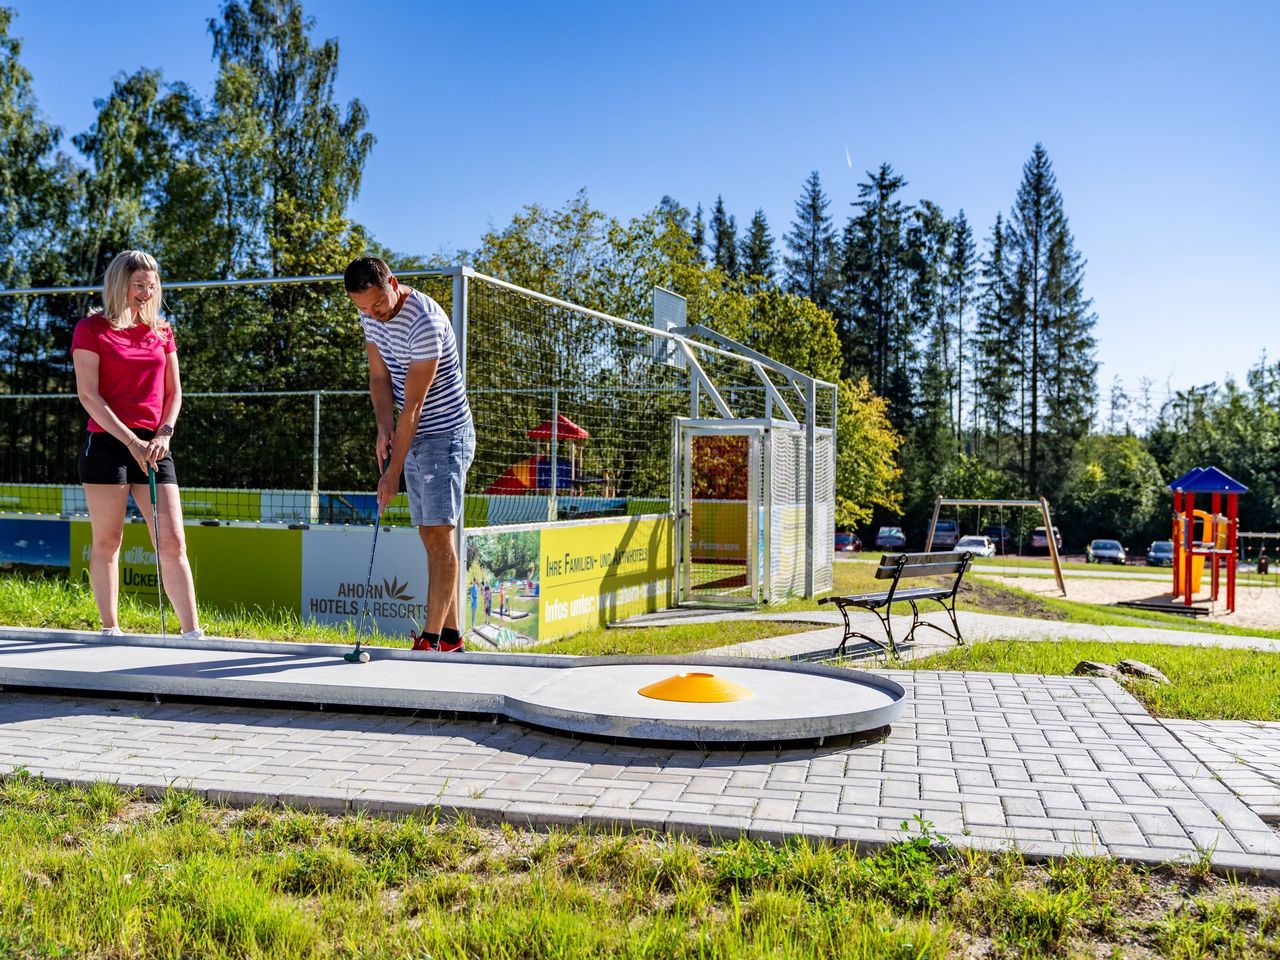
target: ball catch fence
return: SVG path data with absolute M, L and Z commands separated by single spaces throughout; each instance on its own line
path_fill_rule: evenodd
M 706 568 L 711 589 L 686 591 L 685 600 L 724 593 L 757 599 L 828 589 L 834 525 L 835 386 L 803 375 L 697 324 L 669 329 L 592 310 L 462 268 L 403 271 L 396 275 L 440 303 L 454 323 L 477 435 L 476 457 L 467 478 L 464 527 L 471 531 L 593 518 L 667 515 L 689 527 L 680 559 L 689 569 Z M 364 338 L 339 276 L 169 283 L 164 288 L 166 314 L 175 330 L 184 383 L 183 405 L 173 445 L 187 518 L 216 523 L 364 524 L 375 517 L 374 420 L 368 394 Z M 90 286 L 0 291 L 0 514 L 75 516 L 86 513 L 75 465 L 88 419 L 77 399 L 69 347 L 72 327 L 97 303 L 98 288 Z M 689 430 L 724 431 L 742 428 L 751 438 L 722 449 L 682 442 Z M 401 495 L 386 520 L 407 524 L 407 505 Z M 725 566 L 742 582 L 722 590 Z

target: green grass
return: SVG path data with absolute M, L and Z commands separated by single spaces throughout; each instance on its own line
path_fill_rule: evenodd
M 693 653 L 715 647 L 818 629 L 822 624 L 782 621 L 731 621 L 719 623 L 685 624 L 669 627 L 619 628 L 599 628 L 539 645 L 534 652 L 585 655 L 675 655 Z
M 1082 659 L 1114 664 L 1122 659 L 1135 659 L 1160 669 L 1172 682 L 1166 686 L 1147 680 L 1126 681 L 1126 686 L 1153 715 L 1189 719 L 1280 721 L 1280 654 L 1257 651 L 1139 643 L 1039 642 L 992 640 L 956 649 L 905 663 L 909 669 L 951 670 L 1058 675 L 1069 675 Z
M 710 845 L 646 834 L 538 833 L 417 817 L 392 821 L 362 817 L 332 818 L 290 810 L 214 808 L 187 794 L 171 792 L 155 803 L 103 783 L 87 788 L 56 787 L 18 772 L 0 783 L 0 957 L 215 958 L 477 957 L 540 960 L 591 958 L 877 958 L 1139 956 L 1194 957 L 1219 956 L 1280 957 L 1280 890 L 1216 879 L 1199 865 L 1149 869 L 1097 857 L 1030 866 L 1017 855 L 958 850 L 919 828 L 902 842 L 867 857 L 846 846 L 737 840 Z

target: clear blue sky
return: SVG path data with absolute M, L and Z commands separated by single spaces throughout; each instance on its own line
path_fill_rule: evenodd
M 557 206 L 585 186 L 594 204 L 623 219 L 640 213 L 666 195 L 708 208 L 718 193 L 742 226 L 760 206 L 780 243 L 806 175 L 817 168 L 842 223 L 865 171 L 886 160 L 909 179 L 908 199 L 934 199 L 950 214 L 963 207 L 980 239 L 1014 199 L 1022 165 L 1037 140 L 1050 152 L 1078 246 L 1088 260 L 1086 288 L 1098 312 L 1102 393 L 1118 373 L 1132 391 L 1141 375 L 1154 379 L 1158 393 L 1245 372 L 1264 350 L 1280 354 L 1275 286 L 1280 251 L 1280 4 L 1272 2 L 1009 2 L 614 3 L 344 2 L 309 0 L 317 37 L 340 40 L 339 97 L 365 102 L 377 140 L 353 215 L 393 249 L 424 254 L 469 247 L 528 202 Z M 44 113 L 69 136 L 87 128 L 114 75 L 149 65 L 208 94 L 214 73 L 205 21 L 220 8 L 208 0 L 137 0 L 126 7 L 85 0 L 1 0 L 20 12 L 14 25 Z

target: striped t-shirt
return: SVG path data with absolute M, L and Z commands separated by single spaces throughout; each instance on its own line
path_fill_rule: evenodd
M 471 420 L 454 334 L 448 315 L 434 300 L 416 290 L 411 290 L 399 312 L 390 321 L 382 322 L 361 313 L 360 317 L 366 340 L 375 346 L 389 370 L 396 407 L 403 410 L 406 375 L 410 363 L 439 359 L 437 370 L 425 396 L 416 436 L 444 434 L 469 424 Z

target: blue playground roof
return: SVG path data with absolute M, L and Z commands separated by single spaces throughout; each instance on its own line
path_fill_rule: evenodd
M 1197 467 L 1169 483 L 1167 488 L 1172 491 L 1180 490 L 1185 493 L 1206 493 L 1237 494 L 1248 493 L 1248 488 L 1216 467 Z

